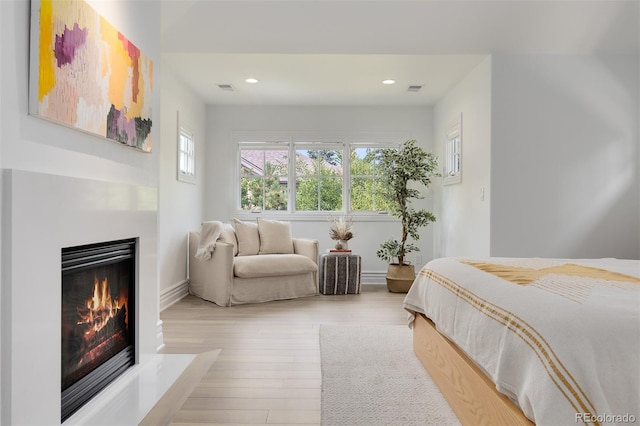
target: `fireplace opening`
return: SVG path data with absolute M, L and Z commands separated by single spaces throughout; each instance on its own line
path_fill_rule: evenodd
M 62 249 L 62 311 L 61 396 L 61 422 L 66 419 L 135 363 L 135 299 L 136 277 L 136 238 L 67 248 Z

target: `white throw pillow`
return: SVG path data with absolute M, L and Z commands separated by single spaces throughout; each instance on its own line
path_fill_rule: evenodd
M 260 240 L 258 230 L 258 223 L 244 222 L 234 218 L 234 225 L 238 246 L 238 256 L 253 255 L 257 255 L 260 249 Z
M 290 223 L 280 221 L 257 218 L 258 225 L 259 237 L 260 241 L 259 254 L 293 254 L 294 252 L 292 236 Z

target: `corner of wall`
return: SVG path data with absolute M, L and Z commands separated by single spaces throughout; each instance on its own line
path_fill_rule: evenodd
M 10 343 L 12 338 L 10 326 L 10 319 L 12 314 L 11 297 L 11 260 L 10 256 L 11 230 L 11 212 L 10 208 L 11 192 L 11 171 L 0 168 L 0 269 L 0 392 L 0 424 L 11 424 L 11 393 L 9 389 L 11 381 L 11 360 Z

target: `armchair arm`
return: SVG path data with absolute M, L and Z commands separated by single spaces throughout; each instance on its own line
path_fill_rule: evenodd
M 317 266 L 319 261 L 319 240 L 297 238 L 293 238 L 294 252 L 295 254 L 299 254 L 307 257 L 313 261 Z M 313 280 L 315 284 L 316 290 L 315 292 L 317 296 L 319 290 L 318 285 L 318 271 L 316 270 L 313 274 Z
M 234 249 L 232 244 L 222 242 L 218 241 L 210 259 L 205 261 L 196 258 L 195 254 L 198 248 L 200 237 L 200 232 L 189 232 L 189 291 L 190 293 L 203 299 L 211 301 L 221 306 L 230 306 L 230 302 L 233 285 L 233 253 Z
M 313 261 L 316 265 L 318 264 L 319 250 L 319 242 L 318 240 L 298 238 L 293 238 L 294 252 L 296 254 L 304 255 Z

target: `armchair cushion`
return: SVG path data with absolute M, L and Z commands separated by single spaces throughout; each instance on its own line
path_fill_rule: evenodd
M 281 276 L 302 274 L 310 272 L 316 272 L 318 269 L 317 265 L 312 260 L 305 256 L 294 254 L 265 254 L 267 255 L 247 256 L 239 256 L 233 261 L 234 276 L 241 278 L 254 278 L 276 276 Z
M 257 220 L 260 243 L 259 254 L 290 254 L 294 253 L 294 250 L 290 223 L 281 221 L 258 218 Z
M 248 222 L 244 222 L 234 218 L 234 226 L 236 234 L 238 246 L 238 256 L 257 255 L 260 248 L 260 241 L 257 223 Z

